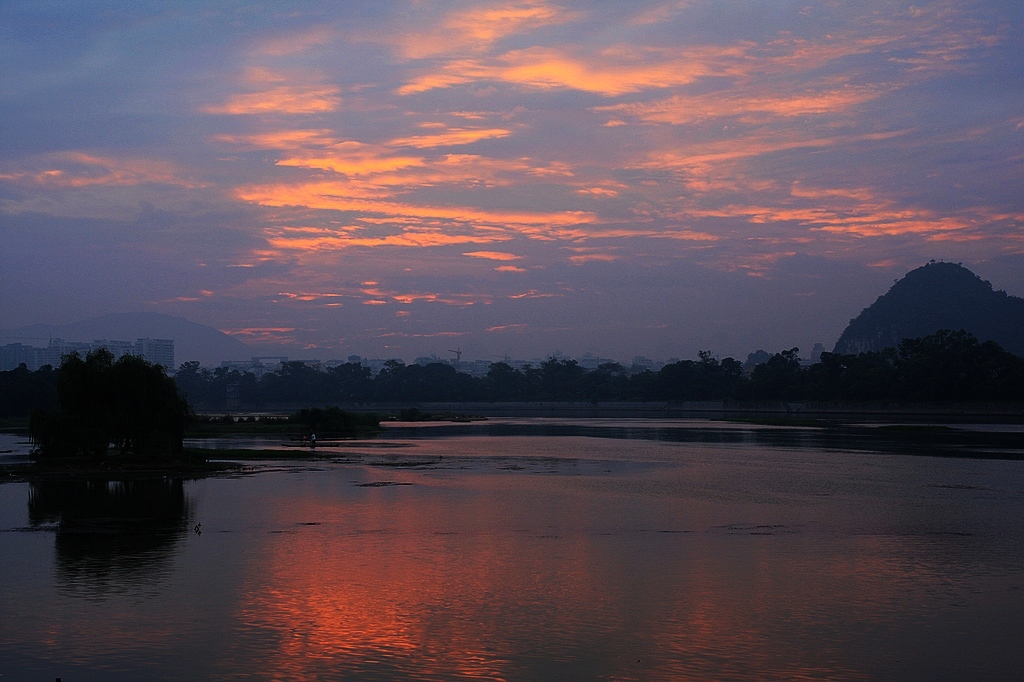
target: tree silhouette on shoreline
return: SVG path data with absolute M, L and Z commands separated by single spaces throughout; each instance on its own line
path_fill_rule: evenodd
M 19 409 L 0 416 L 18 416 L 33 400 L 42 409 L 59 402 L 61 412 L 38 412 L 33 419 L 33 436 L 39 449 L 60 455 L 101 455 L 111 446 L 124 455 L 174 451 L 189 408 L 174 383 L 194 404 L 209 412 L 284 406 L 294 409 L 348 404 L 422 402 L 776 401 L 883 402 L 1024 402 L 1024 359 L 989 341 L 981 342 L 965 331 L 944 330 L 925 337 L 904 340 L 896 347 L 854 354 L 822 353 L 820 363 L 801 365 L 796 347 L 770 355 L 745 374 L 742 363 L 732 358 L 716 359 L 710 351 L 701 351 L 698 360 L 684 360 L 667 365 L 658 371 L 632 371 L 610 362 L 590 371 L 569 360 L 551 358 L 539 365 L 516 368 L 504 362 L 493 363 L 485 377 L 474 377 L 445 364 L 409 365 L 393 360 L 376 376 L 360 364 L 348 363 L 323 371 L 296 361 L 260 377 L 232 369 L 204 369 L 194 362 L 185 362 L 173 380 L 141 359 L 71 356 L 59 370 L 0 372 L 0 393 L 19 391 L 23 398 L 6 401 Z
M 88 353 L 84 359 L 76 353 L 65 356 L 57 374 L 56 388 L 58 409 L 54 411 L 38 410 L 32 414 L 29 429 L 34 446 L 33 453 L 38 461 L 69 458 L 101 459 L 112 454 L 124 458 L 176 457 L 183 453 L 182 441 L 191 408 L 162 366 L 153 364 L 140 357 L 127 355 L 115 360 L 109 351 L 101 348 Z

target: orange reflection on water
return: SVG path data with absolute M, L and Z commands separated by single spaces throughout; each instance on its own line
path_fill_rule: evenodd
M 1003 517 L 1019 518 L 1019 496 L 986 487 L 978 497 L 961 486 L 933 486 L 913 497 L 928 466 L 853 459 L 846 467 L 795 459 L 796 453 L 718 449 L 701 456 L 701 446 L 656 446 L 650 462 L 674 462 L 682 450 L 691 453 L 680 465 L 621 469 L 642 448 L 617 439 L 573 438 L 561 449 L 547 439 L 508 436 L 449 441 L 441 448 L 383 449 L 372 457 L 393 466 L 326 465 L 318 471 L 287 469 L 238 481 L 211 481 L 203 487 L 205 534 L 176 531 L 164 537 L 162 559 L 153 564 L 148 542 L 111 551 L 106 533 L 57 531 L 57 580 L 63 596 L 41 609 L 38 589 L 7 591 L 3 603 L 17 618 L 0 619 L 0 645 L 24 652 L 40 646 L 47 661 L 99 671 L 159 669 L 163 677 L 215 679 L 620 679 L 665 680 L 745 679 L 1008 679 L 1020 666 L 1019 530 Z M 408 452 L 432 461 L 443 451 L 443 466 L 406 468 Z M 53 516 L 37 495 L 33 517 L 51 523 Z M 109 580 L 111 561 L 131 580 Z M 19 539 L 48 546 L 48 538 L 17 535 Z M 466 457 L 484 448 L 489 464 Z
M 454 677 L 504 679 L 515 656 L 550 643 L 538 641 L 539 632 L 552 632 L 565 617 L 559 610 L 567 603 L 599 610 L 603 600 L 590 572 L 580 568 L 591 563 L 586 542 L 565 541 L 531 532 L 507 532 L 511 510 L 483 496 L 453 504 L 438 496 L 425 497 L 405 489 L 370 489 L 355 510 L 352 502 L 308 498 L 282 512 L 280 524 L 295 530 L 271 535 L 257 563 L 250 566 L 241 597 L 241 620 L 248 626 L 272 634 L 276 642 L 258 668 L 278 671 L 281 679 L 312 679 L 332 668 L 350 671 L 413 669 L 424 678 L 437 679 Z M 293 526 L 294 519 L 329 519 L 321 526 Z M 556 510 L 564 520 L 580 516 L 569 503 Z M 552 557 L 550 544 L 557 543 L 559 551 Z
M 235 616 L 241 640 L 224 660 L 245 660 L 242 670 L 276 670 L 276 680 L 367 676 L 383 679 L 554 679 L 561 672 L 576 679 L 871 679 L 884 672 L 927 670 L 930 660 L 909 660 L 922 623 L 943 637 L 962 637 L 960 614 L 948 606 L 978 583 L 971 570 L 974 554 L 962 538 L 888 535 L 843 536 L 811 530 L 809 522 L 822 508 L 693 498 L 693 490 L 710 490 L 731 475 L 727 467 L 690 468 L 678 481 L 665 471 L 630 478 L 594 476 L 545 460 L 521 463 L 535 473 L 488 475 L 374 469 L 345 474 L 345 484 L 320 484 L 268 503 L 269 527 L 246 542 L 248 563 L 241 569 Z M 909 511 L 896 503 L 869 516 L 887 520 Z M 353 488 L 353 475 L 380 487 Z M 751 519 L 749 523 L 720 525 L 723 517 Z

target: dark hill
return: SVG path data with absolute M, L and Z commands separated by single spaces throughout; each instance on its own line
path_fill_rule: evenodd
M 902 339 L 927 336 L 943 329 L 968 331 L 981 341 L 993 340 L 1010 352 L 1024 356 L 1024 299 L 1007 295 L 1004 291 L 994 291 L 991 284 L 960 265 L 952 263 L 933 262 L 910 272 L 892 286 L 890 290 L 852 320 L 835 346 L 835 352 L 849 354 L 880 350 L 898 345 Z

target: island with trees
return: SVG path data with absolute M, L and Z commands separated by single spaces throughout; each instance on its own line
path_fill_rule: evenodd
M 1 417 L 14 426 L 28 415 L 27 427 L 35 473 L 107 475 L 140 474 L 182 474 L 231 468 L 231 464 L 207 462 L 208 451 L 184 448 L 185 435 L 264 432 L 281 435 L 321 433 L 330 437 L 345 438 L 378 431 L 380 418 L 372 414 L 347 412 L 335 407 L 309 407 L 289 415 L 239 422 L 229 416 L 198 415 L 164 367 L 132 354 L 115 359 L 110 351 L 101 347 L 82 356 L 75 352 L 65 356 L 56 370 L 48 366 L 29 373 L 23 366 L 8 372 L 0 372 L 0 395 L 4 395 Z

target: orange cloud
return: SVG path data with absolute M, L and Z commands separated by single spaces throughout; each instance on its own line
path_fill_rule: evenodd
M 446 144 L 466 144 L 476 140 L 500 137 L 510 133 L 505 129 L 481 129 L 447 128 L 444 124 L 428 123 L 419 126 L 438 130 L 432 134 L 399 138 L 384 144 L 367 144 L 352 140 L 338 140 L 331 131 L 322 129 L 280 130 L 254 134 L 217 136 L 217 141 L 248 149 L 279 149 L 285 152 L 274 165 L 332 172 L 348 177 L 341 193 L 348 199 L 381 200 L 394 198 L 395 191 L 406 192 L 418 187 L 434 187 L 444 184 L 458 184 L 475 188 L 510 186 L 522 181 L 524 176 L 571 178 L 574 172 L 566 163 L 557 161 L 539 162 L 527 157 L 504 159 L 465 154 L 447 154 L 432 156 L 414 156 L 394 152 L 397 146 L 417 146 L 421 148 Z M 279 189 L 296 195 L 306 191 L 300 182 L 290 191 L 283 184 Z M 293 205 L 301 205 L 305 200 L 295 199 Z M 331 193 L 336 195 L 341 186 L 336 186 Z M 313 208 L 323 204 L 319 198 Z M 588 217 L 581 214 L 581 220 L 589 221 Z
M 795 181 L 791 187 L 790 194 L 795 197 L 816 199 L 829 198 L 841 198 L 852 199 L 860 201 L 867 201 L 875 199 L 874 194 L 870 188 L 821 188 L 809 187 L 803 184 L 799 181 Z
M 921 234 L 963 230 L 974 226 L 970 221 L 955 217 L 940 217 L 929 211 L 920 211 L 903 210 L 899 211 L 881 211 L 872 215 L 836 216 L 825 225 L 811 228 L 819 231 L 863 237 L 894 236 L 909 234 Z M 966 236 L 961 236 L 957 239 L 966 239 Z
M 492 186 L 511 185 L 522 175 L 572 177 L 572 168 L 561 162 L 540 162 L 524 157 L 509 159 L 492 158 L 468 154 L 446 154 L 430 157 L 396 154 L 387 146 L 366 144 L 352 140 L 338 141 L 318 131 L 280 131 L 255 136 L 219 136 L 216 140 L 250 149 L 283 149 L 288 153 L 276 161 L 275 165 L 328 171 L 360 179 L 360 184 L 348 182 L 348 194 L 366 197 L 382 197 L 391 193 L 383 187 L 400 187 L 435 186 L 439 184 L 469 184 L 475 186 Z M 440 143 L 441 136 L 433 139 Z
M 445 25 L 472 37 L 479 43 L 487 44 L 511 34 L 521 32 L 525 29 L 548 26 L 560 21 L 566 21 L 569 17 L 562 8 L 540 0 L 514 3 L 509 2 L 487 6 L 476 6 L 450 16 Z
M 634 44 L 611 32 L 566 45 L 505 38 L 576 18 L 554 4 L 541 2 L 468 3 L 466 10 L 443 14 L 422 3 L 410 14 L 423 25 L 385 40 L 419 63 L 403 63 L 410 77 L 398 91 L 405 96 L 455 85 L 472 85 L 466 95 L 498 91 L 502 84 L 522 88 L 569 89 L 622 99 L 582 121 L 596 137 L 595 151 L 564 152 L 558 144 L 545 148 L 536 110 L 477 111 L 500 98 L 452 103 L 453 112 L 438 108 L 436 96 L 409 99 L 388 114 L 389 132 L 366 143 L 345 139 L 333 129 L 282 130 L 217 136 L 216 141 L 251 150 L 279 150 L 274 178 L 237 188 L 234 197 L 272 210 L 266 212 L 278 226 L 266 232 L 269 247 L 301 259 L 300 251 L 323 252 L 357 247 L 493 245 L 520 237 L 582 244 L 613 240 L 674 239 L 659 244 L 675 251 L 705 249 L 740 232 L 728 227 L 705 228 L 715 218 L 734 218 L 733 224 L 783 226 L 787 242 L 809 238 L 810 229 L 830 243 L 856 237 L 915 232 L 927 239 L 974 238 L 972 217 L 931 214 L 873 198 L 868 188 L 818 188 L 795 183 L 777 165 L 769 175 L 758 165 L 781 152 L 809 152 L 893 138 L 911 131 L 851 135 L 842 116 L 943 68 L 940 61 L 962 59 L 964 46 L 983 44 L 983 36 L 942 38 L 939 14 L 852 17 L 843 35 L 801 39 L 784 32 L 769 41 L 683 47 L 645 47 L 641 27 L 672 20 L 688 3 L 668 3 L 634 19 L 627 30 L 638 37 Z M 244 73 L 250 94 L 236 95 L 220 107 L 238 112 L 289 111 L 289 105 L 261 104 L 263 94 L 312 93 L 310 114 L 341 106 L 341 91 L 308 74 L 296 77 L 256 66 Z M 514 134 L 525 147 L 515 159 L 436 152 L 444 147 L 508 138 Z M 331 31 L 312 32 L 291 50 L 285 40 L 276 47 L 265 44 L 258 54 L 277 57 L 332 41 Z M 383 111 L 388 94 L 367 83 L 364 96 L 346 84 L 346 106 L 357 96 Z M 326 217 L 336 224 L 319 231 L 298 232 L 282 225 L 324 219 L 323 210 L 350 213 Z M 693 126 L 685 131 L 663 128 L 621 129 L 628 122 Z M 571 262 L 616 258 L 605 252 L 572 255 Z M 463 255 L 504 262 L 512 260 L 481 249 Z M 615 182 L 621 169 L 631 170 L 629 187 Z M 780 238 L 766 227 L 749 238 Z M 507 263 L 494 270 L 519 273 L 525 270 Z M 550 208 L 595 208 L 595 213 Z M 728 199 L 715 199 L 715 192 L 734 192 Z
M 503 252 L 489 251 L 475 251 L 473 252 L 463 252 L 462 255 L 472 257 L 501 261 L 509 261 L 521 259 L 522 257 L 517 255 Z
M 838 205 L 810 206 L 803 207 L 732 205 L 710 210 L 692 209 L 689 214 L 695 217 L 741 217 L 754 224 L 784 223 L 791 222 L 816 231 L 860 237 L 894 236 L 909 234 L 930 234 L 964 230 L 978 226 L 975 222 L 967 218 L 956 216 L 943 216 L 926 209 L 896 208 L 891 201 L 879 200 L 869 201 L 862 199 L 863 195 L 854 192 L 855 204 L 842 206 Z M 818 198 L 846 198 L 841 194 L 811 194 Z
M 920 78 L 955 69 L 972 47 L 991 45 L 1001 38 L 967 30 L 964 35 L 948 30 L 948 9 L 937 9 L 916 15 L 906 14 L 854 23 L 842 39 L 829 35 L 813 40 L 784 35 L 768 43 L 737 42 L 731 45 L 708 45 L 686 48 L 635 47 L 629 44 L 612 45 L 586 54 L 558 48 L 535 46 L 487 58 L 476 57 L 453 59 L 412 79 L 398 90 L 401 95 L 481 81 L 496 81 L 533 88 L 567 88 L 613 96 L 653 89 L 684 86 L 704 77 L 725 76 L 751 81 L 819 70 L 823 65 L 857 55 L 876 54 L 895 47 L 907 57 L 891 57 L 889 63 L 907 65 L 902 71 Z M 794 116 L 840 110 L 878 96 L 872 88 L 843 85 L 835 89 L 812 88 L 809 92 L 777 95 L 766 88 L 760 95 L 737 97 L 713 94 L 678 101 L 679 106 L 640 105 L 635 114 L 673 122 L 691 120 L 694 115 L 686 103 L 694 104 L 703 117 L 728 115 L 756 111 L 777 116 Z M 652 14 L 636 16 L 634 25 L 646 25 L 662 21 L 686 5 L 660 7 Z M 440 40 L 432 40 L 429 48 L 407 52 L 414 57 L 452 53 Z M 499 33 L 516 31 L 513 21 L 504 20 Z M 466 26 L 487 26 L 475 17 Z M 475 44 L 488 48 L 493 41 L 485 38 Z M 750 109 L 741 108 L 748 101 Z
M 907 134 L 907 130 L 881 132 L 856 135 L 843 135 L 831 137 L 805 137 L 794 132 L 790 132 L 760 139 L 740 137 L 677 149 L 653 151 L 646 161 L 639 165 L 644 169 L 680 170 L 700 176 L 717 176 L 727 172 L 723 164 L 790 150 L 823 148 L 869 141 L 876 141 L 894 138 Z
M 607 111 L 622 115 L 628 115 L 643 121 L 679 125 L 691 124 L 714 118 L 735 117 L 751 122 L 764 117 L 788 118 L 844 112 L 855 106 L 876 99 L 885 91 L 877 86 L 858 86 L 842 85 L 838 87 L 823 87 L 799 93 L 776 92 L 765 86 L 759 88 L 760 92 L 745 91 L 722 93 L 718 92 L 699 95 L 677 95 L 661 100 L 596 107 L 594 111 Z
M 571 177 L 572 173 L 566 164 L 551 161 L 544 165 L 530 158 L 501 159 L 467 154 L 446 154 L 441 156 L 425 158 L 422 165 L 405 169 L 400 173 L 376 175 L 371 180 L 378 185 L 419 186 L 433 186 L 441 184 L 455 184 L 493 187 L 514 185 L 522 182 L 522 176 L 544 176 Z
M 332 236 L 307 237 L 271 236 L 267 238 L 268 244 L 275 248 L 289 250 L 314 251 L 326 251 L 360 247 L 368 248 L 389 246 L 408 247 L 431 247 L 470 244 L 484 244 L 503 240 L 501 236 L 451 235 L 440 232 L 420 232 L 408 231 L 400 234 L 377 237 L 356 237 L 343 234 Z
M 485 129 L 447 128 L 442 132 L 432 135 L 413 136 L 391 140 L 388 144 L 392 146 L 404 146 L 418 148 L 461 145 L 470 144 L 482 140 L 506 137 L 511 134 L 510 130 L 497 128 Z
M 264 114 L 302 114 L 323 113 L 337 110 L 341 103 L 339 87 L 329 85 L 309 86 L 287 86 L 283 85 L 264 91 L 232 95 L 223 104 L 207 106 L 201 109 L 204 113 L 241 115 Z
M 589 228 L 585 229 L 565 229 L 556 231 L 551 234 L 561 239 L 578 242 L 601 239 L 663 238 L 684 241 L 716 241 L 722 238 L 718 235 L 704 232 L 671 228 L 659 230 L 615 229 Z
M 597 261 L 606 262 L 612 262 L 620 259 L 618 256 L 612 254 L 598 253 L 591 254 L 582 254 L 569 257 L 569 261 L 575 264 L 581 264 L 587 262 Z
M 236 195 L 239 199 L 260 205 L 276 207 L 297 206 L 309 208 L 409 217 L 443 219 L 464 223 L 497 226 L 559 226 L 576 225 L 593 221 L 595 216 L 584 211 L 534 212 L 491 210 L 468 206 L 436 206 L 368 200 L 347 196 L 347 186 L 342 183 L 304 183 L 294 185 L 281 184 L 244 187 L 237 190 Z
M 161 184 L 195 189 L 205 187 L 203 183 L 184 177 L 184 172 L 173 163 L 154 159 L 102 156 L 80 151 L 65 151 L 46 155 L 35 163 L 60 166 L 39 171 L 22 171 L 0 175 L 1 179 L 53 187 L 78 188 L 97 186 L 135 186 L 147 184 Z
M 433 28 L 426 31 L 413 31 L 401 35 L 393 41 L 406 59 L 419 59 L 460 52 L 479 52 L 487 49 L 496 42 L 508 36 L 570 20 L 574 15 L 567 12 L 562 8 L 542 0 L 528 0 L 519 2 L 494 3 L 485 5 L 473 5 L 447 15 Z
M 380 334 L 381 338 L 399 337 L 406 338 L 425 338 L 448 337 L 455 337 L 467 335 L 469 332 L 446 332 L 424 333 L 389 332 L 389 333 Z
M 388 303 L 389 299 L 397 303 L 406 304 L 411 304 L 418 301 L 435 302 L 457 306 L 468 306 L 480 303 L 489 303 L 492 299 L 491 295 L 474 293 L 466 294 L 442 294 L 431 292 L 408 292 L 388 291 L 377 288 L 370 288 L 362 290 L 363 295 L 370 296 L 373 305 Z
M 398 89 L 398 93 L 406 95 L 478 81 L 492 80 L 534 88 L 566 88 L 614 96 L 655 88 L 659 89 L 689 84 L 701 77 L 735 75 L 743 73 L 735 64 L 744 55 L 749 46 L 705 46 L 681 49 L 638 48 L 626 45 L 608 48 L 595 55 L 569 54 L 562 50 L 539 46 L 509 52 L 491 61 L 465 59 L 448 61 L 438 70 L 420 75 Z
M 353 141 L 343 141 L 317 150 L 294 154 L 276 161 L 276 165 L 326 170 L 352 176 L 370 175 L 406 169 L 425 165 L 425 159 L 418 157 L 390 155 L 386 149 Z
M 560 297 L 562 294 L 542 293 L 534 289 L 529 290 L 529 291 L 518 294 L 511 294 L 507 297 L 515 300 L 522 299 L 543 298 Z
M 290 299 L 302 301 L 313 301 L 324 298 L 339 298 L 345 296 L 345 294 L 335 293 L 301 293 L 279 292 L 277 296 L 282 296 Z
M 558 161 L 551 161 L 548 165 L 532 167 L 527 171 L 529 174 L 543 177 L 558 176 L 572 177 L 574 174 L 570 165 L 564 162 Z
M 685 241 L 716 241 L 721 239 L 721 236 L 709 233 L 690 230 L 668 230 L 660 232 L 654 233 L 649 233 L 645 235 L 651 238 L 661 238 Z
M 586 195 L 601 197 L 617 197 L 620 193 L 615 190 L 598 187 L 594 187 L 590 188 L 584 188 L 577 190 L 578 193 Z
M 219 330 L 231 336 L 237 336 L 244 337 L 246 341 L 272 342 L 279 343 L 288 343 L 294 341 L 293 333 L 298 329 L 293 327 L 248 327 L 244 328 L 224 329 Z
M 211 138 L 217 141 L 252 150 L 291 150 L 306 149 L 312 147 L 321 148 L 339 144 L 339 140 L 334 137 L 333 131 L 325 129 L 282 129 L 262 133 L 239 135 L 221 134 Z

